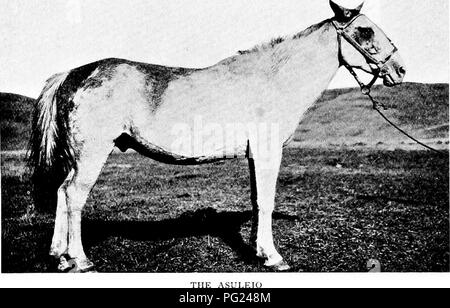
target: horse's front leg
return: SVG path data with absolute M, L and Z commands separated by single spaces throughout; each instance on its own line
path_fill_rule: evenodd
M 256 248 L 257 256 L 265 259 L 265 265 L 279 271 L 289 270 L 289 266 L 284 262 L 282 257 L 276 249 L 273 241 L 272 226 L 272 214 L 274 209 L 274 205 L 277 179 L 281 162 L 282 150 L 281 148 L 276 151 L 272 151 L 268 157 L 255 156 L 249 158 L 250 173 L 252 185 L 252 192 L 253 214 L 252 236 L 251 241 L 256 243 Z

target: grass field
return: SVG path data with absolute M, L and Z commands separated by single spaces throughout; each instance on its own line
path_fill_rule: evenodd
M 365 149 L 318 150 L 286 148 L 276 196 L 277 207 L 274 216 L 274 237 L 279 250 L 292 267 L 292 271 L 319 272 L 365 272 L 368 259 L 379 259 L 385 272 L 445 272 L 449 270 L 449 160 L 424 151 L 385 151 Z M 266 270 L 248 245 L 251 213 L 248 167 L 245 160 L 230 161 L 203 166 L 187 167 L 163 165 L 135 154 L 113 154 L 109 160 L 89 200 L 84 213 L 83 238 L 86 252 L 101 272 L 257 272 Z M 22 156 L 2 154 L 2 272 L 52 272 L 56 264 L 47 256 L 52 234 L 53 216 L 37 214 L 27 208 L 31 205 L 30 184 Z

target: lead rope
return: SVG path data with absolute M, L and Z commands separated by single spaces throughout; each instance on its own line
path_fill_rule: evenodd
M 431 147 L 427 145 L 413 137 L 402 129 L 397 125 L 390 120 L 380 109 L 380 106 L 384 111 L 389 109 L 383 104 L 374 99 L 371 94 L 371 88 L 380 75 L 377 71 L 373 79 L 367 86 L 361 81 L 356 73 L 350 65 L 343 60 L 343 64 L 352 75 L 358 83 L 361 89 L 362 94 L 368 97 L 371 101 L 373 105 L 373 109 L 386 121 L 393 127 L 401 133 L 418 144 L 429 150 L 438 154 L 442 156 L 448 157 L 448 154 L 444 152 Z

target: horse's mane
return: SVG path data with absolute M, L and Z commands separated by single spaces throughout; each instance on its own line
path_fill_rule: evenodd
M 266 50 L 273 48 L 278 45 L 285 41 L 290 37 L 286 36 L 280 36 L 269 40 L 271 41 L 261 44 L 259 44 L 250 49 L 246 50 L 242 50 L 238 51 L 238 54 L 243 55 L 241 54 L 246 54 L 253 53 Z M 317 24 L 315 24 L 300 32 L 292 36 L 292 39 L 299 39 L 307 36 L 319 29 L 325 24 L 329 22 L 329 18 Z
M 316 31 L 322 27 L 326 24 L 330 22 L 330 19 L 327 19 L 317 24 L 313 25 L 302 31 L 294 35 L 293 38 L 294 40 L 297 39 L 304 37 L 305 37 Z

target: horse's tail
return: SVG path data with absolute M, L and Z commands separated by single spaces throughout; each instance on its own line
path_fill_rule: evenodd
M 57 190 L 62 183 L 69 172 L 75 165 L 75 161 L 69 135 L 68 120 L 68 113 L 64 112 L 64 108 L 59 108 L 62 102 L 58 102 L 59 98 L 58 91 L 67 78 L 69 73 L 61 73 L 53 76 L 48 80 L 34 107 L 32 122 L 32 132 L 29 147 L 29 164 L 32 170 L 32 179 L 35 208 L 41 211 L 49 212 L 55 209 L 57 200 Z

